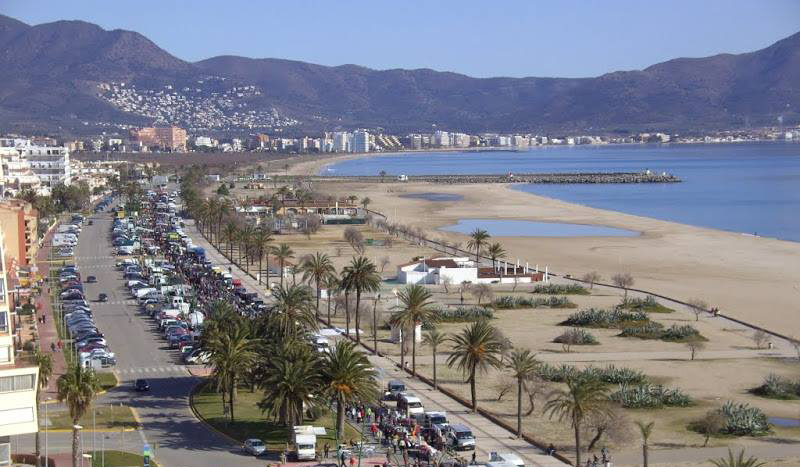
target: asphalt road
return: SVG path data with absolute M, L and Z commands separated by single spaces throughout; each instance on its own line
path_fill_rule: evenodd
M 168 349 L 165 342 L 158 336 L 155 324 L 150 318 L 140 314 L 137 306 L 125 287 L 121 273 L 114 268 L 118 258 L 114 256 L 110 241 L 111 214 L 103 213 L 90 217 L 95 225 L 84 227 L 77 246 L 75 259 L 84 278 L 93 274 L 98 282 L 84 284 L 87 298 L 94 301 L 100 293 L 106 293 L 110 299 L 105 303 L 93 302 L 92 307 L 96 323 L 104 334 L 117 359 L 115 370 L 121 385 L 97 399 L 98 404 L 123 403 L 134 408 L 142 424 L 142 430 L 123 434 L 96 434 L 95 441 L 99 447 L 103 436 L 108 436 L 105 448 L 117 448 L 116 443 L 133 452 L 140 451 L 147 442 L 155 451 L 155 458 L 160 465 L 168 467 L 195 466 L 199 467 L 242 466 L 263 466 L 266 460 L 244 455 L 239 446 L 208 428 L 194 417 L 189 406 L 189 393 L 199 380 L 189 374 L 180 361 L 177 351 Z M 147 393 L 135 393 L 132 388 L 133 380 L 143 377 L 150 382 L 151 391 Z M 52 450 L 70 450 L 70 445 L 60 440 L 62 434 L 54 434 Z M 84 447 L 90 449 L 92 434 L 84 433 Z

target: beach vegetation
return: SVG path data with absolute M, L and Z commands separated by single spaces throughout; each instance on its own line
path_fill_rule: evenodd
M 596 271 L 593 271 L 586 273 L 582 278 L 583 281 L 589 284 L 589 289 L 593 289 L 594 284 L 602 280 L 602 276 Z
M 717 411 L 724 419 L 724 425 L 720 433 L 735 436 L 757 436 L 769 433 L 770 427 L 767 417 L 762 410 L 756 407 L 752 407 L 746 403 L 736 403 L 732 401 L 728 401 Z
M 770 374 L 764 378 L 763 383 L 759 386 L 749 391 L 756 395 L 767 398 L 785 400 L 791 400 L 800 398 L 800 379 L 794 380 L 774 374 Z
M 625 408 L 639 409 L 644 408 L 681 407 L 685 407 L 691 405 L 691 400 L 689 396 L 678 389 L 670 389 L 663 386 L 647 383 L 635 385 L 621 384 L 616 391 L 609 396 L 611 400 L 618 403 Z
M 572 345 L 598 345 L 599 341 L 590 333 L 584 329 L 578 328 L 571 328 L 555 338 L 553 342 L 562 344 L 565 352 L 569 352 Z
M 537 294 L 560 295 L 589 295 L 590 292 L 584 287 L 578 284 L 549 284 L 543 285 L 541 284 L 534 287 L 532 293 Z
M 564 321 L 559 324 L 566 326 L 590 327 L 597 328 L 624 328 L 649 322 L 649 318 L 644 312 L 638 311 L 628 311 L 617 309 L 609 310 L 590 308 L 572 314 Z
M 612 282 L 618 287 L 624 289 L 624 299 L 627 300 L 628 290 L 633 286 L 635 281 L 631 274 L 627 273 L 616 273 L 612 278 Z
M 674 311 L 673 309 L 663 305 L 652 296 L 648 296 L 645 298 L 630 298 L 621 302 L 617 307 L 620 308 L 637 311 L 643 311 L 649 313 L 670 313 Z
M 502 309 L 541 308 L 539 307 L 558 308 L 577 308 L 576 304 L 572 302 L 565 296 L 538 297 L 533 299 L 522 296 L 505 295 L 496 298 L 494 302 L 495 309 Z
M 491 308 L 476 306 L 459 306 L 459 307 L 440 309 L 435 310 L 430 321 L 450 323 L 473 322 L 482 319 L 491 319 L 495 316 Z

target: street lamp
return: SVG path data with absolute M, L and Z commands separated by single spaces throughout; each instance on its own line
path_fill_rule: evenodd
M 83 453 L 82 456 L 83 459 L 90 459 L 89 464 L 90 462 L 90 467 L 92 464 L 91 460 L 92 458 L 92 454 Z M 81 461 L 82 465 L 83 465 L 83 460 L 82 463 Z

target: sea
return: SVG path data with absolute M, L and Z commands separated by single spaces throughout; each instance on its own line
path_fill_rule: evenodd
M 629 145 L 539 147 L 524 151 L 487 150 L 481 151 L 414 152 L 374 156 L 335 163 L 323 169 L 322 175 L 378 175 L 383 169 L 388 175 L 545 173 L 564 172 L 665 172 L 678 176 L 683 182 L 668 184 L 518 184 L 515 188 L 522 191 L 589 206 L 686 224 L 740 233 L 800 242 L 800 142 L 754 142 L 748 143 Z

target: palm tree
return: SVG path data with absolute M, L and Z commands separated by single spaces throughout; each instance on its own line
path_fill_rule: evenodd
M 78 467 L 80 463 L 79 455 L 80 437 L 78 422 L 90 408 L 93 400 L 100 389 L 99 382 L 93 370 L 83 368 L 79 365 L 73 365 L 62 375 L 57 379 L 58 402 L 66 403 L 73 424 L 72 433 L 72 467 Z
M 273 255 L 278 259 L 280 266 L 280 286 L 283 287 L 284 283 L 284 267 L 287 260 L 294 258 L 294 252 L 287 243 L 282 243 L 276 247 L 273 247 Z
M 335 273 L 335 268 L 330 258 L 327 254 L 317 252 L 312 256 L 308 256 L 299 267 L 303 274 L 303 281 L 310 283 L 313 281 L 316 289 L 316 319 L 319 320 L 320 318 L 319 304 L 321 296 L 321 290 L 326 278 Z
M 252 246 L 258 258 L 259 265 L 258 266 L 258 283 L 261 284 L 262 275 L 263 271 L 262 266 L 262 260 L 266 254 L 267 275 L 266 282 L 269 289 L 269 244 L 273 239 L 270 231 L 262 226 L 255 230 L 252 240 Z
M 218 335 L 213 337 L 209 344 L 211 352 L 211 362 L 214 368 L 211 376 L 223 390 L 223 397 L 227 391 L 231 421 L 235 421 L 234 406 L 236 393 L 239 379 L 250 367 L 256 356 L 255 349 L 257 341 L 252 339 L 250 327 L 244 321 L 237 321 L 235 325 Z
M 538 362 L 530 350 L 515 349 L 511 354 L 507 368 L 513 373 L 513 377 L 517 380 L 517 437 L 522 437 L 522 394 L 525 387 L 525 381 L 534 375 Z
M 608 388 L 596 378 L 581 376 L 567 378 L 567 390 L 560 389 L 553 392 L 550 399 L 544 406 L 544 413 L 549 414 L 550 418 L 558 417 L 559 421 L 569 420 L 574 431 L 576 452 L 576 465 L 581 465 L 581 446 L 580 441 L 581 423 L 588 416 L 595 414 L 602 414 L 608 411 Z
M 356 296 L 355 316 L 356 336 L 356 341 L 360 344 L 360 310 L 361 296 L 363 292 L 377 292 L 380 288 L 381 278 L 374 263 L 364 256 L 360 256 L 352 258 L 351 263 L 345 268 L 346 282 L 351 290 L 355 290 Z
M 34 358 L 37 364 L 39 372 L 37 389 L 36 392 L 36 400 L 37 420 L 41 420 L 38 414 L 39 406 L 41 402 L 41 390 L 46 389 L 53 372 L 53 364 L 51 356 L 42 352 L 37 348 L 34 355 Z M 41 445 L 39 431 L 38 429 L 35 435 L 35 451 L 37 462 L 37 467 L 41 467 L 42 462 L 41 453 Z M 45 458 L 45 464 L 47 461 Z
M 333 300 L 333 296 L 340 287 L 340 282 L 336 275 L 335 270 L 329 274 L 325 276 L 322 280 L 322 286 L 326 289 L 327 299 L 327 325 L 330 326 L 331 324 L 331 304 Z
M 222 232 L 223 240 L 227 243 L 229 252 L 228 256 L 230 261 L 233 261 L 232 253 L 233 249 L 233 246 L 237 239 L 239 234 L 239 230 L 235 222 L 230 221 L 225 224 Z
M 477 411 L 476 379 L 477 373 L 487 371 L 490 367 L 497 368 L 501 366 L 500 356 L 502 352 L 503 345 L 495 328 L 486 319 L 481 319 L 450 338 L 453 343 L 452 353 L 447 360 L 448 366 L 456 366 L 467 379 L 470 385 L 472 407 L 473 411 Z
M 285 287 L 281 286 L 273 291 L 274 302 L 270 308 L 271 320 L 283 336 L 299 337 L 302 331 L 312 330 L 316 329 L 316 324 L 314 308 L 314 304 L 309 287 L 302 285 L 292 285 Z
M 247 261 L 247 269 L 249 273 L 249 269 L 251 254 L 251 246 L 253 238 L 255 235 L 256 229 L 252 224 L 248 224 L 240 229 L 238 239 L 240 244 L 238 249 L 239 251 L 239 263 L 241 267 L 241 252 L 244 251 L 244 256 Z
M 479 255 L 483 248 L 483 247 L 490 237 L 489 233 L 485 230 L 477 228 L 470 234 L 470 239 L 467 244 L 467 249 L 475 249 L 476 259 L 476 263 L 479 263 L 480 260 Z
M 216 213 L 216 229 L 215 238 L 217 242 L 217 245 L 220 245 L 221 239 L 221 231 L 224 219 L 232 214 L 234 211 L 233 202 L 229 199 L 225 199 L 218 203 L 218 207 Z
M 324 384 L 324 393 L 330 399 L 336 402 L 336 429 L 337 443 L 344 431 L 344 411 L 346 406 L 357 404 L 368 404 L 375 400 L 378 389 L 376 379 L 377 373 L 367 359 L 366 355 L 356 349 L 354 343 L 347 341 L 341 341 L 326 355 L 324 364 L 322 366 L 322 377 Z
M 439 331 L 435 328 L 433 328 L 425 333 L 422 339 L 422 343 L 429 346 L 431 349 L 433 361 L 433 382 L 434 390 L 437 390 L 437 351 L 439 347 L 445 343 L 448 338 L 446 334 Z
M 746 459 L 744 457 L 745 452 L 743 448 L 739 453 L 737 457 L 734 456 L 730 449 L 728 449 L 728 458 L 711 459 L 709 461 L 717 467 L 760 467 L 766 465 L 766 463 L 753 456 Z
M 398 309 L 391 318 L 392 324 L 400 328 L 403 335 L 403 341 L 405 341 L 408 337 L 406 330 L 410 329 L 410 337 L 412 345 L 412 376 L 416 376 L 416 326 L 419 324 L 432 321 L 435 315 L 431 300 L 432 296 L 431 292 L 421 285 L 413 284 L 400 291 L 397 296 L 398 299 L 401 304 Z M 405 369 L 404 355 L 403 349 L 406 342 L 403 342 L 401 348 L 401 367 Z
M 643 461 L 643 467 L 648 467 L 649 463 L 649 437 L 651 436 L 652 432 L 655 422 L 645 423 L 641 421 L 635 421 L 636 424 L 640 431 L 643 441 L 642 447 Z
M 504 258 L 506 252 L 502 246 L 499 242 L 495 242 L 490 245 L 486 250 L 492 261 L 492 267 L 494 270 L 497 259 Z
M 311 408 L 321 403 L 320 398 L 316 397 L 321 388 L 321 379 L 319 361 L 317 354 L 307 346 L 301 346 L 293 345 L 283 349 L 278 356 L 271 355 L 268 361 L 268 369 L 260 383 L 264 391 L 264 396 L 259 405 L 262 410 L 271 414 L 287 427 L 291 431 L 294 426 L 302 424 L 304 408 Z

